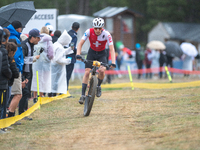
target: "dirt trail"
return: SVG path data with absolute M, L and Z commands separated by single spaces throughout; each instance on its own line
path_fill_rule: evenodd
M 42 105 L 41 109 L 34 112 L 31 116 L 34 120 L 30 122 L 22 121 L 22 126 L 17 126 L 10 134 L 0 136 L 0 141 L 4 144 L 0 144 L 0 149 L 6 149 L 17 150 L 20 146 L 22 150 L 28 150 L 26 149 L 36 150 L 40 149 L 45 150 L 64 150 L 69 149 L 78 150 L 125 150 L 170 149 L 198 149 L 200 146 L 200 132 L 199 123 L 200 119 L 199 114 L 200 101 L 199 99 L 200 87 L 195 88 L 150 90 L 148 89 L 137 89 L 133 90 L 126 88 L 121 90 L 117 89 L 108 91 L 103 91 L 101 98 L 96 98 L 90 116 L 86 117 L 83 116 L 83 105 L 78 104 L 78 100 L 80 95 L 80 90 L 72 90 L 71 92 L 75 98 L 69 98 Z

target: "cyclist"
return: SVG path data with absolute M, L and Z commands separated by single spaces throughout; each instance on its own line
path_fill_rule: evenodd
M 81 40 L 78 45 L 76 59 L 80 60 L 82 57 L 80 56 L 82 47 L 86 40 L 89 38 L 90 44 L 90 46 L 86 60 L 96 60 L 105 63 L 107 63 L 107 59 L 106 54 L 107 56 L 105 49 L 106 43 L 108 43 L 111 56 L 112 63 L 110 66 L 111 68 L 115 68 L 116 67 L 115 62 L 115 51 L 113 43 L 112 37 L 109 32 L 104 29 L 103 30 L 104 24 L 104 20 L 101 18 L 95 18 L 93 21 L 93 28 L 87 29 L 84 34 Z M 82 104 L 84 103 L 85 97 L 85 92 L 87 87 L 89 76 L 90 71 L 92 68 L 92 64 L 90 63 L 86 63 L 85 66 L 85 73 L 83 77 L 82 84 L 82 95 L 80 98 L 79 103 Z M 106 67 L 102 66 L 100 66 L 99 69 L 98 80 L 96 96 L 99 97 L 101 96 L 101 84 L 104 78 L 105 74 Z

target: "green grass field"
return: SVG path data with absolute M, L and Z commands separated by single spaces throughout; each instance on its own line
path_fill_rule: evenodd
M 80 89 L 74 89 L 69 91 L 75 98 L 68 98 L 56 101 L 43 105 L 29 117 L 33 117 L 33 121 L 29 121 L 22 120 L 22 125 L 18 126 L 12 126 L 15 128 L 9 132 L 11 133 L 0 135 L 0 150 L 8 149 L 13 150 L 66 150 L 70 149 L 93 150 L 134 150 L 132 149 L 141 150 L 200 150 L 200 87 L 196 87 L 192 88 L 164 89 L 155 90 L 147 89 L 139 89 L 131 90 L 130 88 L 108 89 L 103 89 L 103 93 L 100 98 L 96 98 L 90 115 L 89 117 L 83 117 L 83 105 L 78 104 L 78 100 L 80 95 Z M 33 103 L 30 100 L 30 105 Z

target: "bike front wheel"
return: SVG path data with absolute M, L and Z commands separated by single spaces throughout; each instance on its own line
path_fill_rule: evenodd
M 89 82 L 89 85 L 88 94 L 85 99 L 84 110 L 84 116 L 89 116 L 90 113 L 92 108 L 95 97 L 97 84 L 97 78 L 96 76 L 92 76 Z

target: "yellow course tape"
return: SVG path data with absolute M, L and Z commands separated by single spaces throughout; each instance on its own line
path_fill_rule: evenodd
M 71 96 L 69 92 L 66 93 L 68 94 L 64 94 L 54 97 L 41 97 L 41 101 L 39 101 L 26 111 L 25 112 L 21 114 L 16 116 L 3 119 L 0 120 L 0 128 L 4 128 L 9 126 L 13 124 L 17 121 L 22 119 L 25 117 L 30 115 L 31 114 L 40 107 L 40 102 L 42 106 L 42 104 L 44 104 L 48 103 L 52 101 L 59 100 L 63 98 L 67 98 L 67 97 Z M 154 89 L 159 89 L 180 88 L 191 87 L 195 87 L 200 86 L 200 81 L 192 81 L 194 82 L 176 83 L 134 83 L 134 87 L 137 88 Z M 102 88 L 125 88 L 129 87 L 132 88 L 132 83 L 129 82 L 129 83 L 108 84 L 102 85 Z M 68 88 L 73 89 L 79 89 L 82 87 L 80 86 L 71 86 Z
M 40 107 L 40 101 L 37 101 L 37 103 L 33 105 L 33 106 L 23 113 L 19 115 L 16 116 L 3 119 L 0 120 L 0 129 L 3 128 L 7 127 L 15 123 L 15 122 L 20 120 L 27 116 L 29 116 L 31 114 Z M 41 105 L 44 104 L 48 103 L 55 100 L 59 100 L 63 98 L 67 98 L 67 97 L 71 96 L 69 92 L 66 93 L 68 94 L 64 94 L 54 97 L 41 97 Z
M 135 88 L 139 88 L 152 89 L 161 89 L 178 88 L 191 87 L 195 87 L 200 86 L 200 81 L 195 81 L 191 82 L 177 83 L 133 83 Z M 124 83 L 110 84 L 106 84 L 102 85 L 102 89 L 105 88 L 122 88 L 131 87 L 132 89 L 132 85 L 129 81 L 129 83 Z M 73 89 L 79 89 L 82 87 L 80 86 L 71 86 L 68 88 Z

